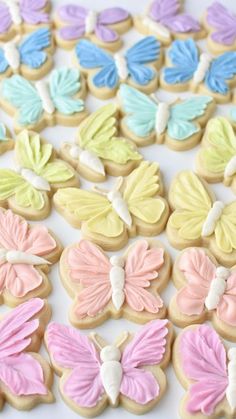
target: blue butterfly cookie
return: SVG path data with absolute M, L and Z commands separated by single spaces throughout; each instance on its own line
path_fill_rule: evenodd
M 87 40 L 82 40 L 77 43 L 74 53 L 75 60 L 81 71 L 88 75 L 88 85 L 91 92 L 97 97 L 101 99 L 107 99 L 114 96 L 121 83 L 126 82 L 146 93 L 152 93 L 157 89 L 158 79 L 157 69 L 161 67 L 163 55 L 159 43 L 156 38 L 152 36 L 148 36 L 139 41 L 124 53 L 117 53 L 112 55 L 106 51 Z

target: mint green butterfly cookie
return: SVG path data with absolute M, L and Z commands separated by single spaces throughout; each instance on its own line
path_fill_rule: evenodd
M 202 134 L 202 129 L 213 112 L 215 108 L 214 100 L 208 96 L 196 96 L 170 104 L 158 101 L 154 95 L 148 96 L 132 87 L 122 84 L 118 93 L 121 109 L 124 115 L 121 124 L 122 132 L 140 146 L 144 146 L 155 142 L 160 143 L 164 142 L 171 148 L 177 151 L 187 150 L 193 147 L 200 141 Z
M 52 71 L 48 83 L 42 80 L 32 83 L 20 75 L 14 75 L 8 79 L 4 79 L 2 83 L 1 96 L 1 104 L 3 108 L 15 118 L 15 129 L 17 132 L 25 128 L 39 131 L 49 125 L 59 124 L 64 125 L 78 125 L 86 115 L 84 100 L 86 89 L 84 80 L 77 69 L 67 68 L 63 67 Z

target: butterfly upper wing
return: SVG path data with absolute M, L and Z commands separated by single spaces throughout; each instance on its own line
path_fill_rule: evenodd
M 134 88 L 125 84 L 121 84 L 119 91 L 119 96 L 121 100 L 121 104 L 122 108 L 126 113 L 125 122 L 129 129 L 135 134 L 140 137 L 144 137 L 149 135 L 155 128 L 156 113 L 158 109 L 158 105 L 151 100 L 148 96 Z
M 206 189 L 197 176 L 192 171 L 182 171 L 173 182 L 170 188 L 171 203 L 175 210 L 171 215 L 168 222 L 171 227 L 177 230 L 180 237 L 187 240 L 192 240 L 199 239 L 201 236 L 203 226 L 211 206 L 211 199 Z
M 124 199 L 127 203 L 130 212 L 139 219 L 145 222 L 153 224 L 159 221 L 165 209 L 165 205 L 162 199 L 154 196 L 158 193 L 159 188 L 158 175 L 158 166 L 154 163 L 150 164 L 147 162 L 142 162 L 126 179 L 125 188 L 123 194 Z
M 168 123 L 168 133 L 170 136 L 172 138 L 180 141 L 190 137 L 194 134 L 199 131 L 199 127 L 195 123 L 191 121 L 198 118 L 203 115 L 209 103 L 212 102 L 212 98 L 207 96 L 200 96 L 198 97 L 194 97 L 175 104 L 171 106 L 170 111 L 170 117 Z
M 236 325 L 236 317 L 234 312 L 234 308 L 236 303 L 236 275 L 235 270 L 231 272 L 231 273 L 227 280 L 226 285 L 226 289 L 219 302 L 216 311 L 217 309 L 217 315 L 220 319 L 222 321 L 228 325 L 231 326 L 235 327 Z
M 155 75 L 155 70 L 145 65 L 154 62 L 158 60 L 160 53 L 160 44 L 154 36 L 149 36 L 139 41 L 126 52 L 125 56 L 127 61 L 127 65 L 129 72 L 130 77 L 132 78 L 134 82 L 140 85 L 145 85 L 149 83 L 153 79 Z
M 164 67 L 163 73 L 164 81 L 169 84 L 183 83 L 188 81 L 192 79 L 193 75 L 196 70 L 198 65 L 199 57 L 197 46 L 195 42 L 191 39 L 184 40 L 177 40 L 173 42 L 169 50 L 168 55 L 171 61 L 172 65 L 171 67 Z
M 34 86 L 30 82 L 19 75 L 13 75 L 12 77 L 3 81 L 2 86 L 2 94 L 3 98 L 9 102 L 12 106 L 16 108 L 18 112 L 17 117 L 18 122 L 22 125 L 30 125 L 37 122 L 40 118 L 43 112 L 42 102 Z
M 213 4 L 208 7 L 206 19 L 208 24 L 212 27 L 214 31 L 210 35 L 213 41 L 222 44 L 231 46 L 235 42 L 236 38 L 236 16 L 231 12 L 222 4 L 218 2 L 214 2 Z
M 51 31 L 47 28 L 41 28 L 29 35 L 25 40 L 19 47 L 21 62 L 31 68 L 36 69 L 41 67 L 47 59 L 47 53 L 43 50 L 50 46 L 51 42 Z
M 57 365 L 63 368 L 68 368 L 72 370 L 63 385 L 63 389 L 67 397 L 71 399 L 77 404 L 83 407 L 92 407 L 96 405 L 104 392 L 100 376 L 100 362 L 98 354 L 95 347 L 87 336 L 82 335 L 79 331 L 67 326 L 52 323 L 47 327 L 46 338 L 47 346 L 51 357 Z
M 196 414 L 200 412 L 208 417 L 213 414 L 216 406 L 223 400 L 228 383 L 226 361 L 226 351 L 217 333 L 209 326 L 205 324 L 193 329 L 182 332 L 180 343 L 180 358 L 183 371 L 187 378 L 195 382 L 189 386 L 187 409 L 189 413 Z
M 225 52 L 225 53 L 216 58 L 212 61 L 209 69 L 206 74 L 204 82 L 209 90 L 213 92 L 219 93 L 225 95 L 229 91 L 229 87 L 227 83 L 230 80 L 236 75 L 236 52 Z
M 236 201 L 233 202 L 225 206 L 223 210 L 222 214 L 216 225 L 215 232 L 215 238 L 217 247 L 222 251 L 226 253 L 230 253 L 236 249 Z
M 0 73 L 4 73 L 8 68 L 9 66 L 8 62 L 5 57 L 4 49 L 2 48 L 0 48 Z
M 43 9 L 47 6 L 48 0 L 20 0 L 20 3 L 19 1 L 21 15 L 25 22 L 29 24 L 36 25 L 42 23 L 48 23 L 49 21 L 49 17 L 48 13 L 44 12 Z
M 160 364 L 165 355 L 166 347 L 166 338 L 168 334 L 167 320 L 153 320 L 141 328 L 141 329 L 132 340 L 125 348 L 122 355 L 121 362 L 123 370 L 123 376 L 120 391 L 123 395 L 140 404 L 145 404 L 156 398 L 159 393 L 159 385 L 152 373 L 139 367 L 147 365 L 152 366 Z
M 32 170 L 39 175 L 48 162 L 51 157 L 53 148 L 51 144 L 47 143 L 42 143 L 40 139 L 40 135 L 36 133 L 31 133 L 25 130 L 18 135 L 16 143 L 15 150 L 17 160 L 21 167 L 27 168 Z

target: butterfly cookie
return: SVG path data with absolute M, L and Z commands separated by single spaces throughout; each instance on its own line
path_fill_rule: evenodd
M 200 93 L 210 95 L 219 103 L 225 103 L 231 101 L 232 89 L 236 84 L 236 51 L 226 52 L 216 58 L 211 57 L 208 53 L 200 51 L 196 43 L 191 39 L 186 40 L 177 40 L 173 42 L 167 53 L 167 65 L 162 71 L 160 82 L 162 88 L 175 92 L 179 92 L 189 90 Z
M 207 8 L 205 14 L 203 18 L 203 22 L 208 32 L 207 42 L 209 50 L 214 54 L 219 54 L 223 53 L 227 51 L 235 51 L 236 47 L 236 14 L 231 11 L 225 6 L 222 3 L 215 1 Z
M 205 32 L 198 21 L 194 17 L 187 13 L 181 11 L 181 0 L 153 0 L 148 6 L 142 15 L 134 16 L 134 25 L 138 31 L 145 35 L 154 35 L 164 46 L 170 45 L 172 40 L 178 38 L 183 39 L 187 37 L 192 37 L 195 39 L 199 39 L 205 36 Z
M 51 207 L 50 202 L 50 198 L 57 189 L 68 186 L 78 186 L 79 182 L 75 170 L 66 162 L 56 157 L 56 154 L 51 144 L 47 143 L 40 138 L 39 134 L 30 131 L 24 130 L 17 137 L 15 143 L 15 150 L 16 170 L 0 168 L 0 176 L 1 180 L 0 187 L 0 206 L 11 208 L 15 212 L 32 220 L 37 220 L 45 218 L 49 215 Z
M 236 136 L 230 123 L 225 117 L 215 117 L 208 122 L 202 142 L 202 146 L 197 156 L 196 163 L 196 171 L 208 182 L 216 183 L 218 182 L 222 182 L 227 186 L 231 186 L 235 194 L 236 192 Z
M 49 20 L 49 16 L 50 4 L 49 0 L 0 0 L 0 41 L 8 41 L 12 39 L 16 34 L 21 34 L 26 32 L 30 32 L 43 26 L 47 26 L 50 24 Z
M 115 7 L 107 8 L 99 12 L 91 10 L 77 4 L 67 4 L 58 7 L 55 14 L 54 21 L 55 25 L 58 30 L 55 35 L 56 41 L 60 47 L 69 49 L 74 47 L 79 39 L 85 37 L 89 39 L 93 42 L 102 47 L 113 51 L 117 50 L 123 45 L 119 35 L 127 31 L 132 25 L 132 19 L 128 11 L 119 7 Z
M 65 188 L 57 191 L 53 198 L 56 209 L 63 215 L 74 228 L 81 228 L 83 236 L 99 245 L 105 250 L 118 250 L 125 246 L 129 238 L 137 235 L 150 236 L 154 236 L 163 231 L 169 215 L 169 210 L 167 201 L 161 196 L 163 193 L 163 186 L 158 163 L 151 163 L 144 161 L 125 178 L 119 177 L 114 186 L 109 190 L 102 189 L 95 187 L 90 191 L 77 188 Z
M 53 65 L 53 61 L 51 55 L 53 51 L 53 47 L 51 31 L 47 28 L 42 28 L 33 32 L 20 42 L 17 38 L 4 43 L 0 47 L 0 77 L 8 77 L 15 73 L 21 74 L 26 78 L 32 80 L 38 80 L 45 76 L 51 69 Z
M 14 141 L 10 132 L 7 126 L 2 122 L 0 122 L 0 155 L 14 148 Z
M 233 266 L 236 262 L 236 219 L 235 215 L 236 207 L 236 201 L 226 204 L 219 200 L 215 201 L 215 196 L 203 179 L 195 174 L 191 171 L 186 170 L 177 174 L 170 187 L 169 194 L 169 200 L 170 206 L 173 211 L 169 218 L 167 225 L 167 233 L 169 241 L 175 248 L 180 249 L 190 246 L 203 246 L 209 248 L 218 261 L 227 267 Z
M 20 305 L 6 314 L 0 321 L 0 331 L 1 349 L 0 354 L 1 368 L 0 381 L 1 385 L 0 404 L 1 409 L 6 401 L 17 410 L 29 410 L 41 403 L 50 403 L 55 400 L 50 390 L 53 380 L 50 366 L 46 360 L 38 353 L 43 335 L 45 327 L 50 318 L 51 314 L 49 307 L 45 301 L 38 298 L 32 298 L 32 299 Z
M 172 359 L 175 371 L 178 378 L 185 389 L 186 393 L 181 401 L 179 411 L 181 419 L 206 419 L 217 418 L 234 419 L 236 409 L 235 386 L 236 347 L 227 348 L 213 328 L 206 324 L 201 325 L 197 324 L 188 327 L 181 332 L 175 340 Z
M 160 143 L 166 143 L 167 146 L 176 151 L 181 151 L 189 149 L 193 147 L 201 140 L 202 132 L 202 128 L 213 113 L 215 109 L 215 104 L 213 99 L 209 96 L 198 96 L 183 100 L 178 100 L 174 103 L 160 102 L 155 95 L 148 96 L 134 88 L 125 84 L 121 84 L 118 94 L 118 98 L 123 116 L 121 123 L 121 130 L 123 134 L 135 142 L 139 146 L 143 146 L 151 144 L 155 142 Z
M 84 98 L 86 95 L 86 85 L 83 77 L 77 69 L 63 67 L 52 70 L 48 81 L 40 80 L 34 84 L 18 74 L 2 81 L 0 104 L 4 110 L 14 117 L 14 129 L 18 132 L 24 128 L 39 131 L 45 128 L 56 124 L 68 126 L 77 126 L 87 115 L 85 108 Z
M 150 36 L 144 38 L 136 43 L 124 53 L 116 53 L 114 56 L 87 40 L 82 40 L 78 42 L 75 48 L 73 60 L 82 72 L 86 74 L 88 86 L 92 94 L 101 99 L 107 99 L 114 96 L 121 83 L 127 82 L 138 89 L 147 93 L 152 93 L 157 89 L 158 79 L 157 69 L 159 69 L 162 63 L 163 54 L 159 43 L 154 36 Z
M 115 104 L 111 103 L 100 108 L 85 119 L 80 125 L 76 136 L 76 140 L 74 144 L 70 143 L 63 143 L 60 149 L 60 154 L 63 159 L 67 161 L 84 177 L 91 181 L 96 182 L 105 181 L 107 174 L 114 176 L 124 176 L 129 174 L 140 162 L 142 158 L 141 154 L 137 150 L 134 144 L 124 138 L 118 135 L 117 124 L 118 109 Z
M 45 340 L 52 364 L 57 374 L 61 376 L 59 386 L 60 392 L 65 402 L 80 415 L 87 417 L 95 417 L 103 412 L 107 406 L 118 407 L 119 404 L 129 411 L 135 414 L 143 414 L 151 410 L 158 403 L 165 393 L 167 383 L 163 369 L 167 367 L 170 357 L 170 347 L 173 336 L 173 332 L 169 320 L 153 320 L 144 326 L 133 336 L 126 331 L 117 339 L 115 343 L 110 345 L 98 335 L 93 333 L 88 337 L 82 334 L 77 330 L 55 323 L 49 324 L 45 336 Z
M 144 323 L 155 318 L 163 318 L 167 315 L 164 303 L 159 294 L 168 283 L 171 267 L 171 258 L 159 241 L 137 240 L 126 252 L 123 256 L 114 255 L 109 258 L 102 249 L 91 242 L 83 240 L 66 248 L 63 253 L 60 260 L 60 273 L 62 282 L 68 292 L 74 299 L 73 305 L 70 314 L 70 320 L 73 325 L 80 328 L 96 327 L 110 317 L 117 319 L 121 317 L 140 323 Z
M 176 294 L 172 299 L 169 306 L 169 314 L 171 319 L 178 327 L 184 327 L 196 323 L 202 323 L 207 320 L 211 320 L 216 330 L 226 339 L 236 341 L 236 312 L 235 308 L 236 294 L 236 266 L 230 269 L 221 266 L 207 249 L 193 247 L 183 250 L 177 258 L 174 265 L 173 272 L 173 281 L 178 290 Z

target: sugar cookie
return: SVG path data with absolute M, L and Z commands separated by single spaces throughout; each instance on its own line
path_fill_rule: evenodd
M 14 141 L 10 132 L 7 126 L 2 122 L 0 122 L 0 155 L 14 148 Z
M 61 47 L 70 49 L 74 47 L 79 39 L 85 37 L 89 39 L 93 42 L 102 47 L 114 51 L 118 50 L 123 45 L 119 35 L 129 30 L 132 25 L 132 19 L 128 11 L 119 7 L 113 7 L 105 9 L 100 12 L 96 12 L 95 10 L 90 10 L 77 4 L 66 4 L 58 7 L 54 17 L 54 23 L 58 31 L 56 31 L 55 36 L 57 44 Z
M 133 414 L 143 414 L 149 411 L 158 403 L 165 393 L 167 382 L 166 377 L 163 371 L 167 366 L 170 359 L 170 347 L 173 336 L 173 330 L 168 320 L 153 320 L 141 328 L 134 336 L 125 331 L 114 343 L 110 345 L 94 332 L 88 337 L 76 330 L 56 323 L 49 324 L 45 337 L 46 344 L 56 373 L 61 376 L 59 387 L 61 395 L 66 403 L 79 414 L 88 417 L 94 417 L 102 413 L 107 406 L 118 407 L 119 404 Z
M 95 187 L 93 191 L 89 191 L 77 188 L 65 188 L 62 190 L 58 190 L 54 196 L 54 203 L 56 208 L 68 221 L 74 228 L 81 228 L 84 237 L 93 241 L 105 250 L 118 250 L 125 246 L 129 238 L 139 234 L 145 236 L 154 236 L 163 231 L 169 215 L 169 210 L 167 201 L 162 197 L 163 189 L 159 166 L 157 163 L 152 163 L 144 161 L 125 178 L 120 177 L 111 190 L 106 190 Z
M 194 97 L 183 100 L 178 100 L 173 103 L 161 102 L 153 93 L 150 97 L 128 85 L 121 84 L 118 94 L 118 99 L 120 104 L 121 110 L 124 115 L 121 121 L 121 130 L 123 134 L 135 142 L 139 146 L 144 146 L 156 142 L 160 144 L 164 143 L 173 150 L 178 151 L 188 150 L 196 145 L 201 139 L 204 125 L 215 110 L 215 102 L 210 96 L 202 96 Z
M 114 56 L 87 40 L 80 40 L 75 47 L 73 60 L 82 72 L 88 76 L 87 81 L 89 89 L 93 95 L 103 100 L 115 96 L 117 89 L 121 83 L 126 82 L 146 93 L 152 93 L 157 89 L 158 81 L 157 69 L 159 69 L 162 63 L 163 54 L 159 43 L 154 36 L 150 36 L 144 38 L 136 43 L 124 53 L 116 53 Z
M 169 192 L 169 202 L 173 212 L 169 218 L 167 225 L 167 232 L 168 238 L 171 244 L 178 249 L 182 249 L 189 246 L 201 246 L 208 247 L 213 254 L 221 264 L 227 267 L 233 266 L 236 262 L 236 219 L 235 215 L 236 207 L 236 201 L 226 204 L 219 200 L 215 201 L 215 196 L 203 179 L 190 171 L 186 170 L 178 173 L 172 182 Z
M 0 168 L 0 176 L 1 180 L 0 189 L 0 206 L 8 207 L 17 213 L 26 217 L 31 220 L 39 220 L 45 218 L 49 215 L 51 207 L 50 202 L 50 198 L 57 189 L 67 186 L 78 186 L 79 182 L 75 170 L 67 163 L 57 158 L 52 146 L 40 138 L 39 134 L 31 131 L 23 130 L 17 137 L 15 143 L 15 151 L 16 167 L 17 171 L 10 169 Z

